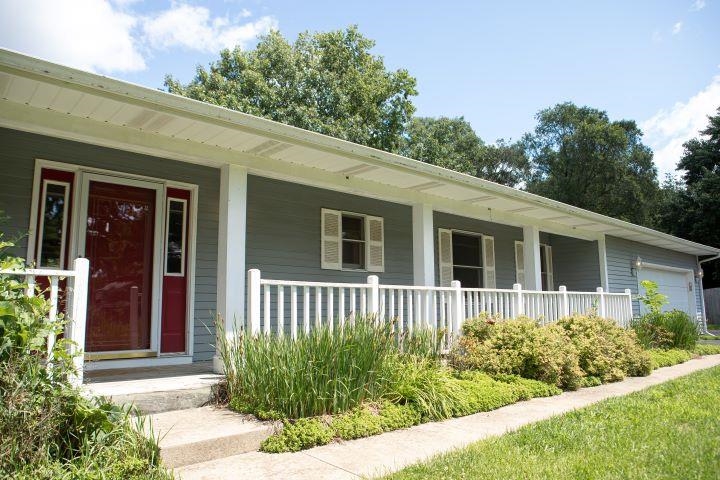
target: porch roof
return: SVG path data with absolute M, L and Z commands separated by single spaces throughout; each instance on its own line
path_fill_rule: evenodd
M 605 234 L 695 255 L 716 255 L 720 250 L 485 180 L 368 147 L 161 91 L 56 64 L 0 48 L 0 126 L 49 135 L 178 160 L 219 167 L 226 164 L 243 165 L 252 173 L 376 197 L 408 204 L 422 203 L 431 205 L 437 210 L 514 225 L 536 225 L 544 231 L 593 240 Z

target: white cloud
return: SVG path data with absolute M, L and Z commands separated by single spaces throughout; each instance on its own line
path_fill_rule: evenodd
M 146 61 L 155 50 L 165 50 L 177 47 L 211 53 L 238 45 L 244 47 L 259 35 L 266 33 L 279 25 L 274 17 L 266 16 L 251 21 L 252 13 L 246 9 L 239 9 L 234 17 L 214 16 L 208 8 L 172 2 L 168 8 L 149 15 L 141 15 L 135 11 L 137 0 L 26 0 L 22 1 L 0 1 L 0 46 L 86 70 L 105 72 L 126 72 L 143 70 L 147 67 Z
M 708 121 L 707 116 L 715 113 L 720 104 L 720 75 L 716 75 L 709 85 L 693 96 L 686 103 L 678 102 L 669 110 L 662 109 L 649 119 L 641 123 L 641 128 L 645 134 L 644 141 L 654 150 L 654 160 L 658 168 L 661 178 L 667 173 L 673 173 L 677 164 L 683 153 L 683 143 L 699 135 L 699 131 L 706 128 Z
M 204 7 L 178 4 L 160 14 L 144 19 L 143 26 L 144 38 L 150 47 L 158 49 L 165 49 L 177 46 L 205 52 L 215 52 L 223 48 L 231 48 L 237 45 L 243 47 L 259 35 L 266 33 L 277 26 L 277 21 L 272 17 L 268 16 L 262 17 L 255 21 L 242 24 L 234 23 L 227 17 L 212 17 L 210 10 Z M 250 12 L 244 9 L 240 13 L 240 17 L 247 17 Z
M 114 8 L 109 2 L 102 0 L 26 0 L 0 2 L 0 44 L 5 47 L 83 69 L 105 71 L 135 71 L 144 69 L 146 65 L 132 33 L 137 24 L 137 19 Z
M 680 22 L 675 23 L 672 28 L 672 34 L 675 35 L 679 34 L 681 31 L 683 26 L 683 22 L 682 21 L 678 21 Z
M 662 42 L 662 37 L 661 33 L 657 30 L 655 31 L 654 31 L 651 38 L 654 43 L 658 43 Z
M 705 0 L 695 0 L 692 5 L 690 9 L 692 11 L 698 11 L 703 9 L 706 5 L 706 4 Z

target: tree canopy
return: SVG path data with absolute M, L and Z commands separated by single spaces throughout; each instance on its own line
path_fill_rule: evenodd
M 524 137 L 525 150 L 531 161 L 531 175 L 527 183 L 528 191 L 596 212 L 639 224 L 650 224 L 654 202 L 658 192 L 657 171 L 652 160 L 652 151 L 641 142 L 642 133 L 633 120 L 610 121 L 606 112 L 588 107 L 579 107 L 571 103 L 563 103 L 540 111 L 537 115 L 538 124 L 533 132 Z
M 239 48 L 221 50 L 219 60 L 213 62 L 207 70 L 199 65 L 194 79 L 185 85 L 169 75 L 165 80 L 165 85 L 170 92 L 365 145 L 389 151 L 397 151 L 407 122 L 415 111 L 410 97 L 416 95 L 416 80 L 404 69 L 390 71 L 385 67 L 383 58 L 370 53 L 375 43 L 363 36 L 355 26 L 342 30 L 316 33 L 302 32 L 294 43 L 289 43 L 279 32 L 274 31 L 261 38 L 255 49 L 244 51 Z
M 658 207 L 657 226 L 671 234 L 716 247 L 720 247 L 720 107 L 717 113 L 709 118 L 709 125 L 700 132 L 700 137 L 692 139 L 684 144 L 684 153 L 676 170 L 683 173 L 680 181 L 669 180 L 664 185 L 662 199 Z M 715 262 L 714 284 L 720 285 L 720 270 Z

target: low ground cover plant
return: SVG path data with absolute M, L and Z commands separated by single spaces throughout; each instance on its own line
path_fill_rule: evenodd
M 717 440 L 720 436 L 720 426 L 716 414 L 716 402 L 720 394 L 720 366 L 622 397 L 610 399 L 589 407 L 523 427 L 515 432 L 488 439 L 410 467 L 385 478 L 401 480 L 436 478 L 450 479 L 563 479 L 568 478 L 639 479 L 672 478 L 715 479 L 720 468 L 720 460 L 717 454 Z
M 122 409 L 103 400 L 86 398 L 66 380 L 72 368 L 72 360 L 66 353 L 66 341 L 59 339 L 52 350 L 52 361 L 49 365 L 46 349 L 48 335 L 62 332 L 64 325 L 62 318 L 51 324 L 47 316 L 50 306 L 40 291 L 32 298 L 25 296 L 28 285 L 8 275 L 0 275 L 0 477 L 24 479 L 164 479 L 172 477 L 160 465 L 157 442 L 140 433 L 141 427 L 127 409 Z M 3 256 L 5 249 L 12 245 L 8 242 L 3 243 L 0 234 L 0 269 L 22 269 L 22 259 Z

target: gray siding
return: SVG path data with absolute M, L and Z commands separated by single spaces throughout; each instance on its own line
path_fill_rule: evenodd
M 610 236 L 606 236 L 606 241 L 609 287 L 612 292 L 621 292 L 625 289 L 630 289 L 634 295 L 638 294 L 638 281 L 637 276 L 631 273 L 631 265 L 639 255 L 645 262 L 675 267 L 695 270 L 697 266 L 697 256 L 678 252 Z M 697 312 L 701 315 L 700 288 L 696 278 L 694 288 Z M 634 315 L 639 315 L 639 301 L 633 300 Z
M 597 242 L 583 240 L 554 234 L 549 237 L 549 243 L 552 247 L 554 283 L 555 290 L 561 285 L 566 286 L 569 291 L 595 291 L 601 284 L 598 247 Z
M 383 284 L 412 284 L 413 278 L 412 251 L 412 215 L 410 207 L 369 198 L 250 175 L 248 179 L 247 232 L 246 268 L 260 268 L 263 278 L 276 279 L 336 282 L 366 282 L 369 272 L 326 270 L 320 268 L 321 209 L 326 208 L 384 217 L 384 227 L 385 271 L 377 274 Z
M 194 360 L 209 360 L 214 352 L 212 347 L 214 335 L 204 326 L 212 323 L 212 314 L 216 309 L 216 280 L 219 190 L 219 170 L 201 166 L 54 138 L 6 129 L 0 129 L 0 209 L 10 217 L 9 222 L 1 228 L 5 232 L 26 234 L 29 226 L 33 177 L 36 158 L 190 183 L 199 185 L 195 295 Z M 25 258 L 27 251 L 27 240 L 23 237 L 15 253 Z
M 433 218 L 434 226 L 436 284 L 439 284 L 439 278 L 438 237 L 437 230 L 441 228 L 463 230 L 494 237 L 495 248 L 496 282 L 497 288 L 511 288 L 515 281 L 516 273 L 515 269 L 514 242 L 523 240 L 523 232 L 521 228 L 515 227 L 439 212 L 434 212 Z M 543 236 L 542 242 L 547 238 Z

